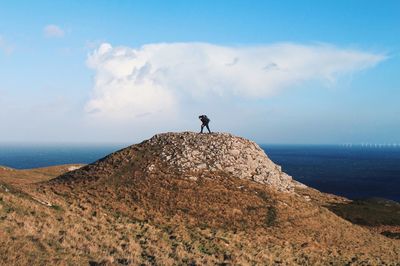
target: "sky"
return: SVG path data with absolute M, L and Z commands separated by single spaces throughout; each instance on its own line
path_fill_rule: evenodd
M 161 132 L 176 131 L 198 131 L 200 127 L 199 115 L 208 114 L 211 130 L 239 135 L 263 144 L 289 144 L 400 143 L 400 1 L 360 1 L 356 0 L 336 1 L 205 1 L 90 1 L 14 1 L 0 1 L 0 142 L 36 143 L 135 143 Z

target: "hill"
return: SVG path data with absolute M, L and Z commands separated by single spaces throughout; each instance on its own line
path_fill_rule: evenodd
M 70 166 L 62 166 L 49 169 L 31 170 L 32 177 L 19 175 L 17 170 L 0 168 L 0 236 L 4 243 L 0 248 L 0 259 L 10 265 L 54 264 L 105 265 L 226 265 L 247 264 L 308 265 L 322 264 L 343 265 L 397 265 L 400 260 L 400 241 L 380 234 L 379 225 L 394 234 L 399 230 L 396 218 L 392 224 L 380 224 L 376 221 L 372 228 L 358 225 L 349 208 L 353 202 L 337 196 L 325 194 L 300 184 L 283 172 L 254 142 L 227 134 L 201 134 L 186 132 L 159 134 L 139 144 L 133 145 L 109 155 L 98 161 L 69 172 Z M 394 204 L 391 211 L 400 211 Z

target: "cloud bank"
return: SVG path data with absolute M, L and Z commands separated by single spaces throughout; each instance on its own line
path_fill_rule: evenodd
M 56 25 L 50 24 L 51 25 L 46 25 L 43 30 L 45 37 L 50 38 L 60 38 L 64 37 L 65 33 L 60 27 Z
M 231 101 L 268 98 L 283 90 L 298 86 L 307 81 L 334 82 L 342 75 L 350 74 L 374 66 L 385 59 L 385 55 L 357 50 L 342 49 L 331 45 L 321 44 L 306 45 L 291 43 L 239 47 L 215 45 L 207 43 L 162 43 L 145 45 L 139 48 L 121 47 L 113 47 L 107 43 L 103 43 L 87 57 L 87 65 L 95 71 L 94 86 L 85 108 L 90 117 L 118 121 L 141 119 L 145 118 L 149 121 L 161 119 L 166 116 L 170 117 L 178 113 L 182 113 L 181 106 L 191 101 L 206 102 L 210 99 L 220 98 Z M 185 112 L 191 112 L 185 108 Z

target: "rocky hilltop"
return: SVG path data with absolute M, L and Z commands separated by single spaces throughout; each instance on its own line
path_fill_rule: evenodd
M 294 186 L 299 184 L 293 181 L 290 176 L 281 171 L 281 167 L 273 163 L 259 146 L 255 143 L 246 139 L 238 137 L 225 133 L 201 134 L 190 132 L 182 133 L 168 133 L 156 135 L 143 144 L 149 146 L 149 149 L 159 151 L 155 155 L 168 167 L 174 169 L 180 176 L 195 180 L 203 175 L 214 173 L 224 173 L 242 179 L 248 179 L 263 184 L 269 185 L 281 191 L 293 191 Z M 148 170 L 153 170 L 154 165 L 150 165 Z
M 166 133 L 158 134 L 139 144 L 133 145 L 114 153 L 91 165 L 59 177 L 58 181 L 83 178 L 83 174 L 94 178 L 112 169 L 136 165 L 140 159 L 140 168 L 147 173 L 170 173 L 180 177 L 196 181 L 199 178 L 223 175 L 250 180 L 270 186 L 280 191 L 293 192 L 295 186 L 305 187 L 282 171 L 281 167 L 272 162 L 261 148 L 255 143 L 249 140 L 226 133 L 201 134 L 192 132 L 184 132 L 182 133 Z M 143 156 L 137 156 L 139 151 L 144 152 Z
M 385 219 L 376 219 L 372 222 L 365 205 L 336 196 L 325 194 L 296 182 L 269 159 L 265 153 L 254 142 L 225 133 L 203 134 L 184 132 L 158 134 L 150 139 L 115 152 L 89 165 L 73 165 L 27 170 L 0 169 L 0 236 L 3 243 L 0 247 L 0 260 L 5 265 L 397 265 L 400 260 L 400 240 L 396 239 L 400 230 L 399 205 L 393 204 L 385 212 L 381 212 Z M 383 204 L 367 205 L 375 213 L 384 208 Z M 364 226 L 357 225 L 360 220 Z

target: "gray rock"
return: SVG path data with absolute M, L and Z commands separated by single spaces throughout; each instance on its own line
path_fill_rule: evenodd
M 196 180 L 194 173 L 198 173 L 213 172 L 217 170 L 225 172 L 235 177 L 243 179 L 249 179 L 256 182 L 272 186 L 281 191 L 293 191 L 294 187 L 302 185 L 302 184 L 294 180 L 288 175 L 282 171 L 280 166 L 272 162 L 257 144 L 249 140 L 226 133 L 200 134 L 192 132 L 185 132 L 181 133 L 165 133 L 156 135 L 149 140 L 142 143 L 150 150 L 155 150 L 162 162 L 173 171 L 180 173 L 183 176 L 188 176 L 190 180 Z

